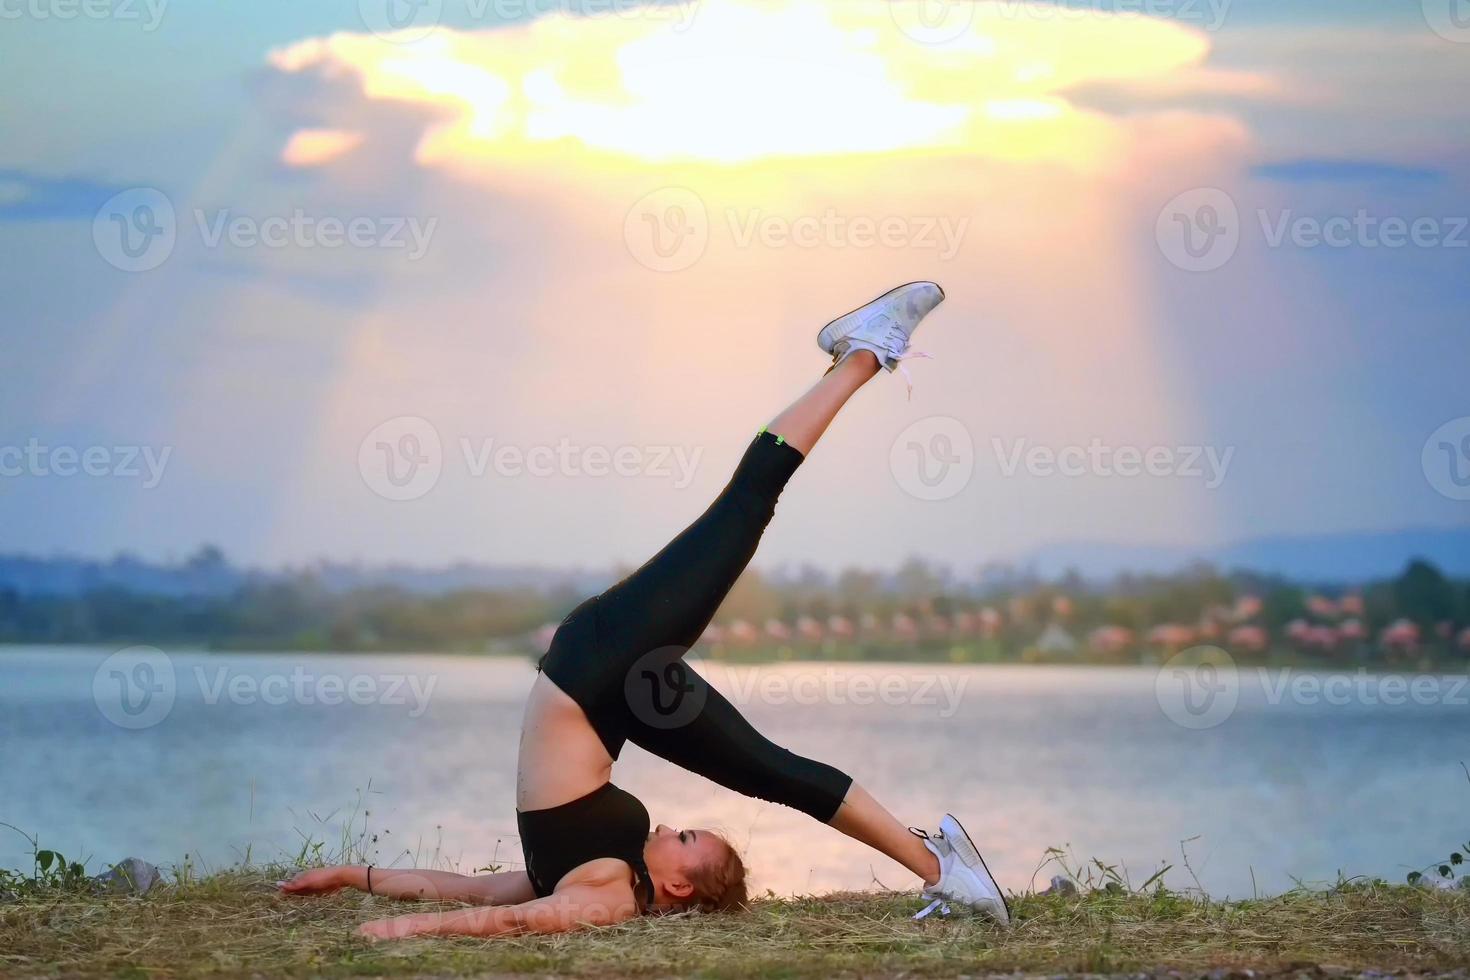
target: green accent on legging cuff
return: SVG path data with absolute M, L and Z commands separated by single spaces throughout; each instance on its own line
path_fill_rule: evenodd
M 777 445 L 784 445 L 785 441 L 784 436 L 773 434 Z M 757 435 L 766 434 L 768 431 L 768 425 L 762 426 Z

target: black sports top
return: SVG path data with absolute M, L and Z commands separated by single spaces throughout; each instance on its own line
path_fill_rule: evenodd
M 551 894 L 562 877 L 575 868 L 594 859 L 609 857 L 625 861 L 633 868 L 636 877 L 635 896 L 642 911 L 653 903 L 653 886 L 643 855 L 651 823 L 648 811 L 638 799 L 609 782 L 583 797 L 553 808 L 516 813 L 527 872 L 536 895 L 541 898 Z

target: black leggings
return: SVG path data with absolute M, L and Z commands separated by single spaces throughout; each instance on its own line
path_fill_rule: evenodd
M 827 823 L 836 813 L 853 780 L 831 766 L 795 755 L 768 740 L 684 661 L 753 555 L 783 487 L 805 457 L 781 439 L 763 430 L 747 450 L 730 482 L 707 510 L 654 557 L 615 586 L 579 605 L 560 625 L 540 666 L 551 680 L 581 706 L 614 760 L 625 740 L 744 795 L 787 805 Z

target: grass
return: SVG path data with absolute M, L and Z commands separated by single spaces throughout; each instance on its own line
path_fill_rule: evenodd
M 251 976 L 492 976 L 554 974 L 596 978 L 694 976 L 715 978 L 916 977 L 1012 973 L 1042 974 L 1167 972 L 1202 975 L 1221 970 L 1321 976 L 1374 971 L 1443 974 L 1470 965 L 1470 892 L 1349 881 L 1324 891 L 1300 890 L 1269 899 L 1218 902 L 1161 889 L 1134 893 L 1114 886 L 1071 896 L 1029 895 L 1012 901 L 1017 923 L 1004 932 L 969 916 L 910 921 L 920 902 L 913 896 L 869 893 L 758 901 L 748 913 L 649 918 L 606 929 L 562 936 L 480 940 L 421 939 L 373 945 L 352 935 L 359 922 L 405 910 L 407 906 L 354 892 L 323 898 L 285 899 L 272 887 L 281 870 L 234 870 L 158 888 L 147 896 L 103 898 L 65 890 L 24 894 L 0 905 L 0 976 L 134 977 Z

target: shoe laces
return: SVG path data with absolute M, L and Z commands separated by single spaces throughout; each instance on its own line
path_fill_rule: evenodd
M 932 359 L 933 355 L 927 352 L 911 349 L 909 336 L 893 318 L 884 314 L 888 323 L 882 342 L 891 358 L 896 364 L 905 381 L 908 399 L 911 400 L 914 385 L 912 377 L 903 361 L 911 359 Z
M 947 901 L 941 898 L 936 898 L 927 906 L 922 910 L 913 916 L 913 921 L 921 921 L 938 908 L 942 916 L 947 916 L 951 914 L 951 909 Z
M 895 355 L 894 359 L 897 363 L 897 369 L 903 376 L 906 384 L 908 400 L 911 401 L 914 384 L 912 377 L 903 361 L 911 359 L 933 359 L 933 355 L 927 352 L 909 349 L 902 353 Z

